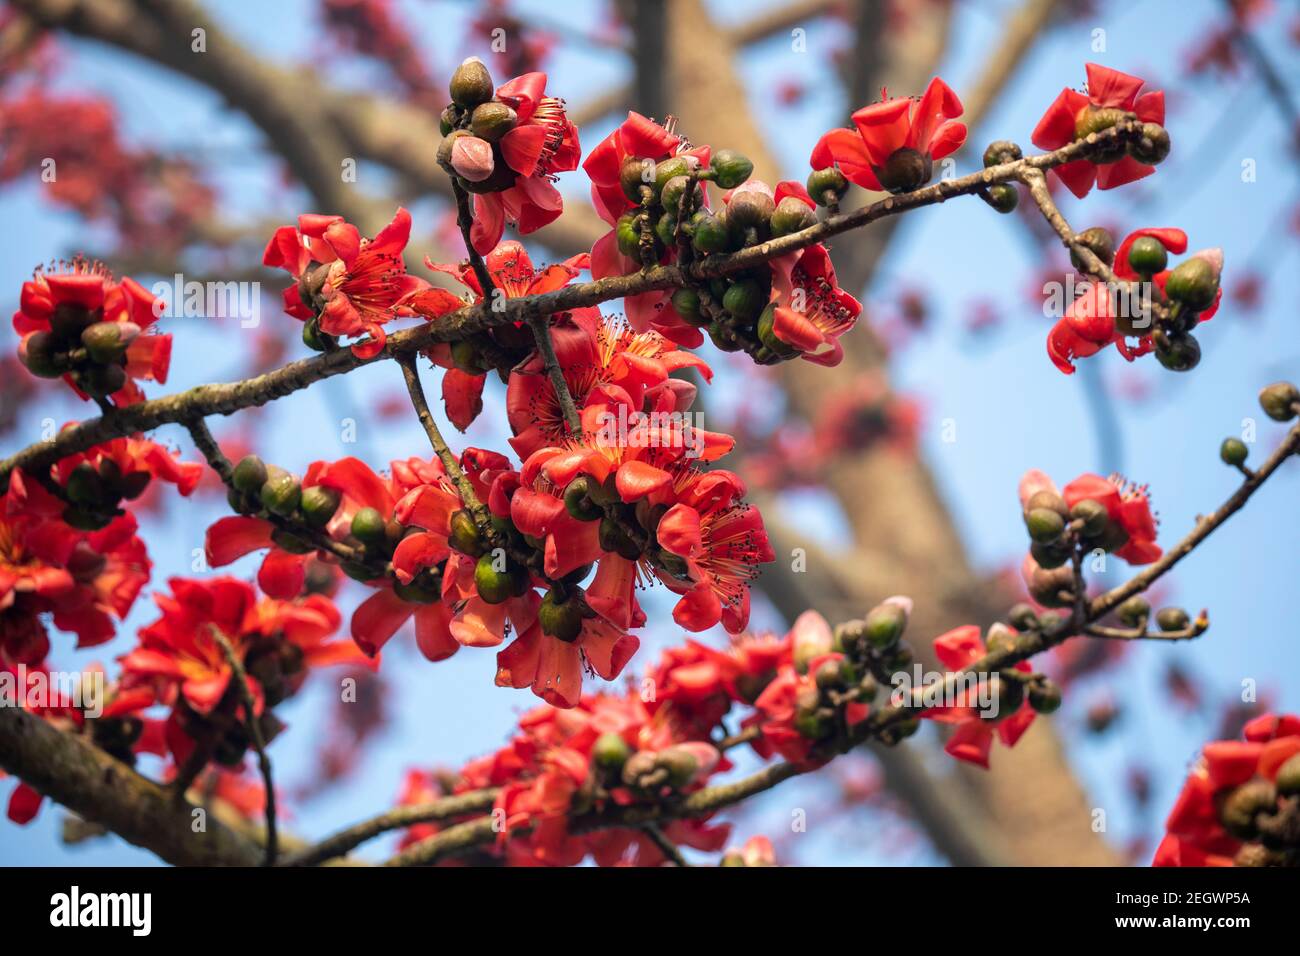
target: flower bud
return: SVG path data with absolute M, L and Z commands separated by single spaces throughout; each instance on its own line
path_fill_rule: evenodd
M 394 583 L 393 588 L 394 594 L 401 599 L 410 603 L 426 605 L 437 603 L 441 597 L 439 584 L 441 580 L 439 576 L 432 576 L 427 580 L 423 580 L 424 574 L 406 584 L 399 582 Z
M 751 182 L 742 189 L 738 189 L 730 195 L 726 209 L 726 221 L 734 235 L 750 228 L 759 228 L 767 224 L 775 211 L 774 197 L 766 189 L 750 188 L 757 184 Z
M 671 180 L 681 177 L 687 177 L 698 168 L 698 162 L 694 157 L 686 156 L 674 156 L 656 163 L 654 167 L 653 176 L 649 183 L 656 199 L 660 199 L 664 189 Z
M 1035 712 L 1042 714 L 1049 714 L 1058 710 L 1062 702 L 1062 693 L 1060 687 L 1054 682 L 1046 678 L 1032 682 L 1028 688 L 1028 700 L 1031 707 Z
M 723 296 L 722 302 L 723 308 L 735 318 L 745 323 L 751 322 L 765 306 L 768 296 L 763 286 L 756 279 L 743 279 L 730 285 Z
M 449 92 L 454 103 L 464 108 L 471 109 L 492 99 L 494 92 L 493 80 L 487 68 L 481 60 L 476 57 L 470 57 L 463 61 L 453 74 L 449 86 Z
M 813 612 L 806 612 L 797 621 L 793 629 L 792 662 L 797 672 L 806 674 L 812 661 L 831 652 L 834 641 L 833 634 L 823 620 Z
M 1194 312 L 1203 311 L 1213 304 L 1219 289 L 1223 260 L 1222 250 L 1216 248 L 1198 252 L 1181 263 L 1171 271 L 1166 281 L 1165 292 L 1172 299 L 1182 302 Z
M 491 144 L 475 135 L 456 137 L 451 150 L 451 164 L 457 175 L 470 182 L 481 182 L 489 178 L 494 170 L 494 159 Z
M 503 103 L 492 101 L 479 104 L 472 113 L 470 128 L 475 136 L 489 143 L 497 143 L 518 124 L 515 110 Z
M 1158 611 L 1155 618 L 1157 624 L 1162 631 L 1167 632 L 1181 631 L 1187 628 L 1190 623 L 1189 616 L 1185 610 L 1175 607 L 1166 607 Z
M 929 181 L 932 174 L 932 164 L 931 157 L 910 147 L 902 147 L 890 155 L 883 165 L 875 170 L 877 179 L 887 191 L 897 194 L 915 190 Z
M 695 221 L 692 238 L 692 244 L 697 251 L 704 253 L 720 253 L 728 251 L 731 244 L 731 234 L 728 228 L 728 220 L 722 216 L 704 210 L 702 215 Z
M 1258 779 L 1248 781 L 1233 789 L 1222 802 L 1219 811 L 1220 822 L 1228 832 L 1239 839 L 1250 840 L 1257 834 L 1256 819 L 1259 814 L 1273 810 L 1276 803 L 1277 793 L 1273 784 L 1267 780 Z
M 1278 793 L 1287 796 L 1293 796 L 1300 793 L 1300 752 L 1288 758 L 1279 768 L 1275 781 L 1275 785 Z
M 1171 149 L 1171 142 L 1167 130 L 1161 125 L 1154 123 L 1145 123 L 1142 128 L 1141 136 L 1129 144 L 1128 149 L 1129 153 L 1137 162 L 1154 166 L 1162 162 L 1168 155 Z
M 335 343 L 334 337 L 320 331 L 318 318 L 314 317 L 304 322 L 301 338 L 305 346 L 315 351 L 321 352 L 328 351 Z
M 1298 413 L 1296 406 L 1300 403 L 1300 391 L 1293 383 L 1282 381 L 1263 388 L 1259 394 L 1259 402 L 1262 408 L 1271 419 L 1282 422 L 1288 421 L 1296 417 Z
M 1073 599 L 1072 593 L 1074 584 L 1072 569 L 1065 567 L 1057 567 L 1049 570 L 1040 566 L 1034 569 L 1030 576 L 1028 587 L 1030 595 L 1037 603 L 1046 607 L 1063 607 L 1071 603 Z M 1039 619 L 1041 625 L 1044 615 Z
M 983 155 L 983 166 L 987 168 L 1004 163 L 1016 161 L 1022 158 L 1022 151 L 1020 146 L 1012 141 L 1000 140 L 989 144 Z
M 103 479 L 93 466 L 87 462 L 82 462 L 75 467 L 69 475 L 65 488 L 68 499 L 75 504 L 92 508 L 105 506 L 111 503 L 105 501 L 106 488 Z
M 318 529 L 325 527 L 338 509 L 342 498 L 341 494 L 335 489 L 319 485 L 316 485 L 303 490 L 300 506 L 307 524 Z
M 1030 554 L 1040 567 L 1049 570 L 1060 568 L 1071 558 L 1073 552 L 1070 541 L 1064 537 L 1056 540 L 1046 542 L 1034 541 L 1030 547 Z
M 579 475 L 571 481 L 564 491 L 564 504 L 569 515 L 578 520 L 587 522 L 599 519 L 603 516 L 603 510 L 589 498 L 589 490 L 594 481 L 585 475 Z
M 1089 537 L 1095 537 L 1101 535 L 1106 529 L 1109 519 L 1109 514 L 1105 506 L 1094 499 L 1089 498 L 1077 502 L 1071 509 L 1070 516 L 1072 520 L 1079 520 L 1083 522 L 1083 533 Z
M 1171 333 L 1159 329 L 1153 337 L 1156 358 L 1167 369 L 1180 372 L 1189 371 L 1198 365 L 1201 357 L 1201 349 L 1198 341 L 1192 334 L 1175 332 Z
M 817 204 L 824 207 L 842 199 L 849 189 L 849 182 L 839 169 L 832 167 L 819 170 L 814 170 L 809 176 L 806 182 L 807 191 Z
M 1017 208 L 1019 200 L 1019 192 L 1014 185 L 1007 183 L 995 183 L 979 193 L 981 199 L 996 211 L 1002 214 L 1009 214 Z
M 59 378 L 67 369 L 63 362 L 59 361 L 57 343 L 54 335 L 50 332 L 42 330 L 31 333 L 22 339 L 19 349 L 19 358 L 32 374 L 44 378 Z
M 242 458 L 234 468 L 232 474 L 232 483 L 235 489 L 244 494 L 258 494 L 269 476 L 267 467 L 257 455 L 249 455 Z
M 514 595 L 518 588 L 517 581 L 519 572 L 511 566 L 509 559 L 489 551 L 480 557 L 475 567 L 475 584 L 480 597 L 488 604 L 501 604 Z M 498 571 L 498 564 L 503 568 Z
M 598 737 L 593 746 L 592 757 L 595 764 L 604 771 L 619 772 L 633 752 L 630 746 L 620 734 L 608 732 Z
M 1116 612 L 1120 620 L 1129 627 L 1138 627 L 1149 618 L 1151 609 L 1148 601 L 1142 595 L 1135 595 L 1121 603 Z
M 629 156 L 624 159 L 620 168 L 619 179 L 622 190 L 626 198 L 631 202 L 641 203 L 641 190 L 643 186 L 651 186 L 654 180 L 656 166 L 652 159 Z
M 292 515 L 299 505 L 301 498 L 301 487 L 298 479 L 288 472 L 280 470 L 272 473 L 260 490 L 260 496 L 264 507 L 273 513 L 283 516 Z
M 1036 542 L 1045 543 L 1057 540 L 1063 532 L 1065 527 L 1065 519 L 1057 512 L 1047 508 L 1036 508 L 1027 512 L 1024 517 L 1025 523 L 1031 538 Z
M 776 303 L 769 303 L 759 317 L 756 327 L 756 333 L 764 346 L 777 356 L 783 359 L 789 359 L 799 354 L 797 349 L 778 338 L 775 333 Z
M 1151 236 L 1142 236 L 1134 241 L 1129 248 L 1128 257 L 1128 264 L 1138 274 L 1149 277 L 1166 269 L 1168 262 L 1168 253 L 1166 247 L 1158 240 Z
M 1018 680 L 1007 676 L 1000 672 L 996 672 L 987 676 L 987 685 L 990 692 L 989 698 L 991 702 L 988 709 L 979 713 L 981 717 L 991 722 L 998 722 L 1010 716 L 1018 710 L 1023 703 L 1026 695 L 1025 685 Z
M 1060 495 L 1046 490 L 1035 492 L 1024 503 L 1024 508 L 1026 512 L 1041 508 L 1045 508 L 1055 511 L 1063 518 L 1068 517 L 1069 513 L 1068 505 Z
M 990 653 L 1005 653 L 1014 649 L 1016 640 L 1015 633 L 999 622 L 990 626 L 985 639 L 986 651 Z
M 582 628 L 583 616 L 581 602 L 577 597 L 564 595 L 556 587 L 547 591 L 538 609 L 538 619 L 544 633 L 570 644 L 579 637 Z
M 1113 264 L 1115 256 L 1115 244 L 1113 235 L 1107 230 L 1101 227 L 1091 227 L 1076 235 L 1076 242 L 1094 253 L 1098 259 L 1108 266 Z M 1072 264 L 1080 271 L 1086 271 L 1084 262 L 1075 250 L 1071 249 L 1070 255 Z
M 1242 466 L 1248 458 L 1248 449 L 1244 442 L 1237 438 L 1229 437 L 1222 442 L 1220 449 L 1220 457 L 1223 462 L 1232 466 Z
M 816 213 L 798 196 L 786 196 L 778 203 L 769 223 L 772 236 L 777 237 L 798 232 L 811 227 L 817 223 Z
M 887 650 L 898 643 L 907 625 L 908 611 L 900 604 L 887 601 L 872 609 L 865 618 L 864 635 L 869 645 L 877 650 Z
M 666 211 L 675 215 L 680 213 L 683 199 L 690 181 L 689 177 L 685 175 L 679 175 L 671 178 L 665 183 L 660 193 L 660 203 Z M 689 209 L 693 211 L 702 207 L 704 196 L 704 189 L 697 181 Z
M 684 287 L 674 291 L 671 301 L 674 310 L 681 319 L 689 324 L 697 327 L 706 322 L 700 312 L 700 299 L 699 294 L 695 289 Z
M 350 528 L 351 534 L 367 546 L 382 544 L 386 537 L 386 522 L 382 514 L 376 509 L 372 507 L 363 507 L 354 514 Z
M 106 365 L 96 365 L 79 373 L 78 378 L 79 383 L 86 392 L 94 397 L 105 397 L 118 391 L 125 386 L 127 379 L 125 371 L 121 366 L 113 364 Z
M 84 328 L 80 337 L 83 346 L 92 360 L 101 363 L 115 362 L 124 355 L 129 344 L 141 331 L 135 323 L 98 322 Z
M 714 182 L 722 189 L 726 190 L 736 188 L 748 180 L 753 171 L 753 163 L 746 157 L 731 149 L 721 149 L 711 154 L 710 167 L 714 174 Z

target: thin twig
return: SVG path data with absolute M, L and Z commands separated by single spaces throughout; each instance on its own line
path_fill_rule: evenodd
M 266 742 L 255 712 L 255 700 L 248 682 L 248 676 L 230 641 L 216 626 L 211 626 L 210 633 L 221 648 L 240 693 L 245 712 L 246 727 L 252 744 L 257 754 L 260 773 L 263 779 L 265 791 L 266 847 L 264 865 L 272 866 L 276 863 L 278 844 L 275 795 L 271 762 L 266 752 Z
M 676 866 L 684 868 L 691 865 L 684 857 L 679 849 L 655 823 L 647 823 L 641 827 L 642 831 L 655 845 L 666 858 Z
M 546 373 L 560 405 L 567 428 L 572 436 L 580 437 L 582 433 L 581 419 L 556 354 L 551 336 L 548 316 L 533 316 L 528 322 L 540 355 L 542 356 Z
M 470 264 L 479 282 L 485 307 L 490 306 L 495 288 L 495 284 L 483 258 L 474 246 L 471 235 L 474 220 L 470 196 L 454 177 L 450 177 L 457 208 L 457 220 L 467 251 Z

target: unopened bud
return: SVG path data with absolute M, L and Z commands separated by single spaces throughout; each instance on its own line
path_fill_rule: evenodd
M 476 136 L 462 136 L 455 139 L 451 152 L 451 164 L 457 175 L 470 182 L 480 182 L 489 178 L 494 170 L 494 159 L 491 145 L 486 141 Z
M 449 91 L 453 101 L 461 107 L 471 109 L 492 99 L 494 92 L 493 81 L 490 73 L 482 61 L 474 56 L 463 61 L 453 74 L 449 86 Z
M 1293 383 L 1282 381 L 1265 387 L 1259 394 L 1259 403 L 1268 416 L 1277 421 L 1288 421 L 1296 417 L 1298 413 L 1297 405 L 1300 405 L 1300 391 Z

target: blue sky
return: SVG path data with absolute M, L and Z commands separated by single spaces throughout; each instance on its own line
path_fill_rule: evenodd
M 1222 246 L 1228 286 L 1247 265 L 1274 277 L 1262 310 L 1248 317 L 1228 303 L 1203 331 L 1203 363 L 1187 377 L 1164 371 L 1151 359 L 1129 368 L 1114 351 L 1090 360 L 1086 372 L 1110 382 L 1141 380 L 1147 397 L 1112 399 L 1123 455 L 1099 448 L 1083 381 L 1056 372 L 1042 348 L 1049 323 L 1032 297 L 1037 257 L 1019 225 L 971 199 L 909 214 L 866 299 L 881 314 L 902 289 L 923 288 L 933 310 L 930 326 L 894 363 L 895 387 L 924 397 L 921 444 L 973 559 L 987 570 L 1019 560 L 1025 546 L 1014 489 L 1025 468 L 1039 467 L 1060 480 L 1115 467 L 1151 486 L 1165 544 L 1175 540 L 1234 489 L 1238 477 L 1217 461 L 1217 444 L 1250 417 L 1261 422 L 1252 459 L 1259 461 L 1281 432 L 1254 404 L 1258 387 L 1281 377 L 1300 378 L 1300 335 L 1282 283 L 1297 269 L 1295 239 L 1282 229 L 1298 188 L 1280 116 L 1249 71 L 1235 81 L 1186 80 L 1181 63 L 1219 5 L 1155 0 L 1141 4 L 1103 4 L 1100 15 L 1059 29 L 1030 56 L 973 141 L 1012 138 L 1026 145 L 1038 117 L 1063 86 L 1079 86 L 1088 59 L 1158 80 L 1180 92 L 1168 120 L 1175 151 L 1153 178 L 1135 187 L 1062 202 L 1074 225 L 1177 226 L 1188 232 L 1192 248 Z M 1120 731 L 1099 740 L 1079 733 L 1081 713 L 1103 688 L 1080 688 L 1057 719 L 1095 806 L 1113 809 L 1115 840 L 1156 832 L 1191 756 L 1212 733 L 1212 719 L 1173 712 L 1160 689 L 1165 666 L 1175 655 L 1223 702 L 1251 679 L 1291 710 L 1300 709 L 1300 688 L 1289 678 L 1300 659 L 1300 632 L 1291 598 L 1300 540 L 1300 469 L 1292 465 L 1170 578 L 1169 600 L 1210 609 L 1212 629 L 1195 644 L 1138 647 L 1111 690 L 1128 702 Z M 533 697 L 492 687 L 493 654 L 470 650 L 430 666 L 397 639 L 384 669 L 393 686 L 394 723 L 346 787 L 295 809 L 291 829 L 318 835 L 388 805 L 409 765 L 457 764 L 500 744 Z M 159 68 L 81 41 L 70 41 L 66 89 L 107 94 L 117 103 L 127 133 L 142 141 L 213 155 L 225 209 L 252 219 L 295 216 L 307 201 L 280 186 L 278 166 L 265 160 L 258 132 L 208 91 Z M 374 423 L 363 406 L 400 386 L 396 367 L 384 363 L 279 403 L 262 416 L 265 456 L 297 471 L 316 458 L 358 454 L 376 466 L 425 450 L 424 438 L 413 418 Z M 748 51 L 741 65 L 776 150 L 792 177 L 803 178 L 811 144 L 849 109 L 829 80 L 826 50 L 839 41 L 825 25 L 809 29 L 807 54 L 795 53 L 781 36 Z M 104 241 L 43 200 L 36 171 L 0 193 L 0 297 L 16 306 L 19 285 L 36 264 Z M 314 51 L 314 4 L 301 0 L 270 4 L 228 0 L 212 7 L 237 38 L 266 54 L 298 59 Z M 138 863 L 149 856 L 112 839 L 69 850 L 58 844 L 58 812 L 49 806 L 25 829 L 0 819 L 0 863 Z M 184 318 L 167 320 L 176 338 L 171 389 L 239 375 L 239 351 L 250 341 L 231 328 Z M 271 748 L 278 774 L 289 787 L 310 770 L 327 698 L 337 687 L 326 674 L 284 710 L 291 728 Z M 981 70 L 1009 1 L 961 3 L 943 76 L 959 94 Z M 218 509 L 212 500 L 204 509 L 175 505 L 146 524 L 157 584 L 190 568 L 191 555 Z M 797 851 L 800 861 L 843 863 L 941 862 L 925 847 L 882 848 L 814 818 Z M 458 46 L 470 3 L 408 3 L 430 61 L 442 72 L 472 50 Z M 624 61 L 596 48 L 558 54 L 550 83 L 574 105 L 626 74 Z M 825 798 L 825 783 L 792 783 L 767 796 L 736 836 L 784 826 L 790 809 Z M 124 653 L 134 628 L 152 619 L 152 603 L 142 597 L 116 644 L 76 655 L 56 636 L 54 664 L 69 668 Z M 88 408 L 63 402 L 22 409 L 19 429 L 3 438 L 4 454 L 37 438 L 41 421 L 89 415 Z M 1133 815 L 1123 794 L 1124 771 L 1140 758 L 1155 772 L 1154 809 L 1146 819 Z M 843 536 L 833 511 L 800 495 L 787 502 L 788 514 L 832 544 Z M 1300 66 L 1275 17 L 1261 39 L 1294 87 Z M 977 342 L 963 328 L 974 300 L 988 300 L 1002 320 L 996 332 Z M 812 91 L 796 108 L 773 108 L 772 89 L 786 77 L 799 77 Z M 502 414 L 492 406 L 464 443 L 500 448 Z M 671 628 L 649 628 L 634 670 L 680 636 Z M 769 3 L 714 2 L 720 20 L 741 20 Z M 413 203 L 417 234 L 433 229 L 432 206 Z M 594 3 L 565 4 L 565 19 L 581 24 Z M 607 133 L 609 124 L 582 129 L 586 149 Z M 358 420 L 357 443 L 341 441 L 344 418 Z M 571 196 L 586 191 L 581 172 L 561 182 Z M 182 430 L 165 428 L 157 437 L 190 448 Z M 262 321 L 292 323 L 267 302 Z M 382 184 L 363 167 L 361 185 L 381 192 Z M 958 157 L 958 173 L 972 170 L 978 154 Z M 955 443 L 940 435 L 945 418 L 956 423 Z M 1246 160 L 1254 162 L 1256 181 L 1242 181 Z M 350 71 L 338 81 L 362 81 L 364 71 Z M 551 5 L 525 2 L 521 8 L 550 12 Z M 255 560 L 233 568 L 250 576 Z

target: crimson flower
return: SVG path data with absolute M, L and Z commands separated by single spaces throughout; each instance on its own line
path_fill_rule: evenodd
M 163 312 L 163 304 L 130 276 L 118 283 L 102 265 L 79 258 L 34 273 L 33 279 L 23 283 L 18 311 L 13 314 L 13 327 L 22 338 L 18 355 L 33 373 L 46 377 L 62 377 L 84 401 L 93 395 L 110 398 L 121 407 L 142 401 L 144 396 L 137 382 L 145 379 L 165 384 L 169 370 L 172 341 L 170 334 L 144 334 Z M 124 346 L 110 349 L 117 354 L 83 360 L 71 357 L 69 352 L 85 352 L 83 334 L 95 334 L 89 330 L 116 332 L 112 339 Z M 100 324 L 112 322 L 116 329 Z
M 581 149 L 576 126 L 567 119 L 564 100 L 544 94 L 548 76 L 541 72 L 531 72 L 512 79 L 497 89 L 496 97 L 516 112 L 516 125 L 500 141 L 500 153 L 513 176 L 507 189 L 474 194 L 475 219 L 471 232 L 471 243 L 480 254 L 488 254 L 501 240 L 506 219 L 516 224 L 521 235 L 532 233 L 558 218 L 563 208 L 562 197 L 553 184 L 555 174 L 577 169 Z
M 855 326 L 862 311 L 862 305 L 855 297 L 838 286 L 835 271 L 827 250 L 820 244 L 815 244 L 773 262 L 774 278 L 771 301 L 775 306 L 772 332 L 782 343 L 808 361 L 825 366 L 837 366 L 843 359 L 843 350 L 839 338 Z M 785 197 L 778 187 L 777 201 Z
M 1093 63 L 1087 63 L 1087 93 L 1064 88 L 1040 120 L 1031 137 L 1033 144 L 1046 151 L 1059 149 L 1093 132 L 1110 126 L 1125 113 L 1134 113 L 1139 120 L 1163 125 L 1165 114 L 1164 91 L 1142 91 L 1145 81 L 1140 78 Z M 1055 167 L 1052 171 L 1078 199 L 1085 197 L 1094 185 L 1105 191 L 1143 178 L 1154 172 L 1154 167 L 1139 162 L 1130 156 L 1124 155 L 1114 162 L 1099 164 L 1093 160 L 1081 159 Z
M 1244 741 L 1217 741 L 1205 745 L 1166 821 L 1166 834 L 1155 853 L 1153 866 L 1206 866 L 1263 865 L 1269 861 L 1267 834 L 1261 832 L 1276 811 L 1283 767 L 1293 782 L 1300 770 L 1300 715 L 1266 715 L 1253 719 L 1244 727 Z
M 563 287 L 588 266 L 589 256 L 584 253 L 538 270 L 521 243 L 511 240 L 499 244 L 483 258 L 496 290 L 507 299 L 546 293 Z M 453 363 L 450 344 L 439 342 L 424 352 L 432 361 L 446 370 L 442 379 L 442 395 L 448 419 L 463 432 L 482 411 L 482 393 L 486 376 L 465 371 Z M 432 319 L 461 306 L 460 300 L 444 289 L 430 289 L 414 294 L 406 303 L 418 313 Z M 425 266 L 434 271 L 452 275 L 474 294 L 476 303 L 483 302 L 483 292 L 474 269 L 467 261 L 455 265 L 435 263 L 426 258 Z M 559 323 L 581 316 L 589 323 L 599 321 L 599 309 L 591 307 L 553 317 L 553 336 L 559 349 L 561 337 Z
M 1008 747 L 1013 747 L 1032 723 L 1036 715 L 1026 696 L 1012 713 L 992 716 L 981 715 L 972 701 L 964 699 L 956 704 L 930 707 L 922 712 L 923 717 L 955 726 L 945 745 L 945 751 L 956 758 L 985 768 L 989 767 L 989 756 L 995 737 Z M 964 671 L 986 654 L 987 650 L 978 625 L 966 625 L 954 629 L 934 639 L 934 650 L 941 663 L 951 671 Z M 1015 664 L 1015 670 L 1031 674 L 1032 668 L 1026 661 Z
M 834 129 L 823 135 L 814 148 L 810 161 L 812 168 L 818 170 L 836 166 L 851 181 L 869 190 L 909 191 L 929 182 L 933 160 L 948 156 L 961 147 L 966 137 L 966 125 L 956 121 L 964 112 L 959 98 L 940 78 L 934 77 L 919 101 L 904 97 L 890 99 L 882 89 L 882 102 L 859 109 L 851 115 L 855 129 Z
M 1060 494 L 1069 508 L 1086 499 L 1092 499 L 1105 506 L 1112 526 L 1118 528 L 1125 536 L 1123 545 L 1113 550 L 1117 556 L 1134 565 L 1148 564 L 1160 558 L 1163 552 L 1156 542 L 1157 522 L 1151 509 L 1147 486 L 1133 484 L 1117 474 L 1106 478 L 1088 472 L 1067 484 Z M 1042 472 L 1032 468 L 1021 479 L 1019 493 L 1022 506 L 1037 492 L 1044 491 L 1057 494 L 1056 485 Z
M 411 314 L 399 304 L 403 298 L 427 285 L 424 281 L 407 273 L 401 255 L 409 239 L 411 214 L 399 207 L 392 222 L 371 239 L 363 238 L 356 227 L 337 215 L 305 214 L 298 218 L 298 227 L 284 226 L 277 229 L 264 251 L 263 264 L 283 268 L 299 281 L 284 290 L 285 313 L 304 321 L 318 319 L 320 332 L 333 336 L 369 336 L 368 340 L 352 344 L 352 352 L 360 358 L 372 358 L 383 349 L 387 336 L 382 326 L 398 314 Z

